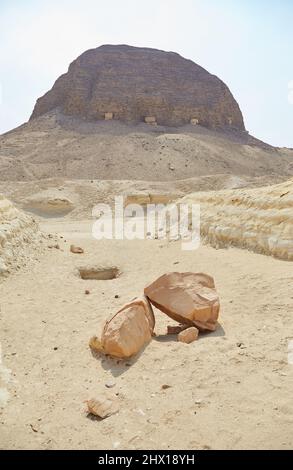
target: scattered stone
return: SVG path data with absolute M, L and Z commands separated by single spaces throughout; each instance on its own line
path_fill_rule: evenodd
M 152 308 L 149 302 L 145 297 L 141 299 L 136 299 L 126 305 L 120 310 L 109 318 L 106 322 L 103 329 L 101 340 L 96 337 L 91 338 L 90 343 L 90 347 L 95 351 L 109 355 L 118 358 L 128 358 L 138 353 L 142 347 L 150 341 L 154 332 L 155 320 Z
M 53 244 L 55 245 L 50 244 L 52 245 L 48 245 L 48 248 L 51 249 L 55 248 L 56 249 L 60 249 L 60 248 L 59 244 Z
M 178 341 L 188 344 L 192 343 L 193 342 L 198 339 L 199 330 L 195 327 L 191 327 L 181 331 L 178 335 Z
M 120 297 L 117 293 L 115 296 L 115 299 L 118 299 Z
M 88 413 L 101 418 L 102 419 L 104 419 L 112 415 L 117 413 L 119 411 L 119 407 L 117 402 L 109 398 L 102 397 L 104 398 L 92 399 L 88 400 L 87 403 Z
M 116 383 L 114 380 L 111 380 L 109 381 L 104 385 L 108 388 L 112 388 L 115 387 Z
M 160 310 L 179 323 L 191 326 L 195 326 L 201 330 L 207 330 L 214 331 L 217 327 L 217 322 L 219 313 L 220 305 L 213 278 L 207 274 L 190 272 L 184 273 L 173 272 L 162 276 L 143 290 L 145 294 L 153 305 Z
M 71 253 L 77 254 L 81 254 L 84 253 L 84 252 L 83 248 L 75 246 L 76 245 L 71 245 L 70 248 Z
M 38 433 L 38 430 L 36 426 L 32 424 L 30 424 L 30 426 L 33 432 Z
M 167 335 L 178 335 L 179 333 L 189 327 L 187 326 L 189 325 L 168 325 L 167 328 Z
M 167 384 L 163 384 L 161 387 L 162 390 L 165 390 L 171 388 L 171 386 Z
M 90 291 L 89 290 L 85 290 L 85 294 L 88 295 L 90 294 Z
M 198 405 L 202 405 L 203 401 L 202 399 L 197 399 L 196 401 L 195 399 L 195 404 Z

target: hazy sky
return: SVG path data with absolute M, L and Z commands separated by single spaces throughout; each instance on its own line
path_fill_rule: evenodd
M 194 61 L 221 78 L 228 86 L 239 103 L 244 116 L 246 127 L 252 134 L 270 143 L 280 146 L 293 146 L 293 0 L 95 0 L 0 0 L 0 134 L 28 120 L 36 99 L 50 89 L 58 76 L 66 71 L 70 62 L 87 49 L 97 47 L 103 44 L 126 44 L 151 47 L 176 52 Z

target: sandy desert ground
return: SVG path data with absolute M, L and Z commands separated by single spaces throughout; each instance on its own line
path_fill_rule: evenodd
M 42 449 L 103 449 L 240 449 L 249 448 L 290 449 L 293 444 L 293 408 L 292 404 L 293 368 L 288 362 L 288 343 L 293 337 L 292 315 L 293 296 L 289 287 L 293 278 L 293 265 L 288 262 L 234 248 L 220 249 L 204 246 L 193 252 L 182 252 L 180 241 L 172 242 L 158 240 L 132 241 L 95 241 L 90 237 L 91 220 L 77 221 L 61 219 L 42 220 L 41 229 L 53 238 L 44 238 L 44 245 L 25 266 L 0 284 L 1 314 L 1 409 L 0 422 L 1 448 Z M 173 322 L 156 310 L 156 336 L 138 357 L 125 362 L 93 356 L 88 346 L 89 337 L 98 333 L 106 317 L 123 304 L 141 293 L 145 286 L 163 272 L 174 271 L 204 271 L 214 276 L 221 301 L 220 327 L 216 332 L 200 336 L 199 340 L 189 345 L 177 342 L 175 337 L 165 337 L 166 325 Z M 119 413 L 101 421 L 88 417 L 85 411 L 85 399 L 106 395 L 116 395 L 120 409 Z M 123 274 L 117 279 L 102 281 L 85 281 L 76 275 L 76 268 L 83 266 L 117 266 Z M 68 250 L 71 243 L 82 245 L 85 254 L 75 255 Z M 48 248 L 57 242 L 61 249 Z M 84 295 L 87 288 L 91 295 Z
M 293 444 L 293 407 L 292 403 L 293 367 L 287 357 L 293 340 L 293 295 L 291 287 L 293 276 L 292 251 L 292 149 L 273 149 L 245 133 L 220 134 L 200 127 L 177 129 L 149 128 L 143 124 L 134 128 L 116 123 L 91 124 L 49 114 L 0 137 L 0 204 L 0 258 L 4 275 L 0 279 L 0 449 L 7 449 L 275 449 L 291 449 Z M 156 338 L 136 357 L 124 362 L 93 355 L 88 345 L 91 336 L 100 334 L 104 321 L 125 303 L 142 294 L 144 287 L 162 274 L 171 271 L 206 272 L 214 277 L 221 303 L 220 326 L 214 333 L 200 335 L 199 340 L 189 345 L 178 342 L 175 337 L 165 335 L 167 325 L 174 322 L 156 309 Z M 114 195 L 123 195 L 127 201 L 143 203 L 177 201 L 202 204 L 202 246 L 196 251 L 182 251 L 180 240 L 95 241 L 91 235 L 93 205 L 102 202 L 112 204 Z M 86 399 L 112 395 L 119 404 L 119 413 L 101 421 L 86 415 Z M 82 280 L 77 269 L 84 267 L 117 267 L 122 275 L 112 280 Z M 71 243 L 84 247 L 85 254 L 70 254 Z M 36 221 L 41 231 L 36 233 Z

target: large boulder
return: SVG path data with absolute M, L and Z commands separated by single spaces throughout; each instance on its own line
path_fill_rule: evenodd
M 201 330 L 208 330 L 213 331 L 216 329 L 220 306 L 218 295 L 216 291 L 214 281 L 212 277 L 206 274 L 200 273 L 181 273 L 173 272 L 162 276 L 144 289 L 144 293 L 153 305 L 173 319 L 182 324 L 186 324 L 190 326 L 195 326 Z
M 138 353 L 151 339 L 154 331 L 155 321 L 154 315 L 150 304 L 146 298 L 136 299 L 125 305 L 116 313 L 107 320 L 104 326 L 100 341 L 95 337 L 90 340 L 90 345 L 93 350 L 115 357 L 123 359 L 128 358 Z
M 91 120 L 102 120 L 117 119 L 130 122 L 149 122 L 161 125 L 174 126 L 192 123 L 210 127 L 234 127 L 241 130 L 245 130 L 242 114 L 238 105 L 228 88 L 221 80 L 190 60 L 185 59 L 178 54 L 154 49 L 134 47 L 123 45 L 104 45 L 95 49 L 86 51 L 71 64 L 67 73 L 58 78 L 52 89 L 37 101 L 31 118 L 35 118 L 59 107 L 63 114 L 77 116 Z

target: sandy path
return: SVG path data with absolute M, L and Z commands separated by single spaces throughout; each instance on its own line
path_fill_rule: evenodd
M 10 395 L 7 405 L 0 408 L 0 448 L 43 449 L 77 448 L 86 449 L 117 448 L 192 449 L 293 448 L 293 365 L 288 365 L 287 356 L 288 341 L 293 338 L 293 294 L 292 290 L 293 264 L 235 249 L 221 250 L 205 247 L 193 252 L 182 252 L 180 242 L 167 243 L 156 240 L 128 242 L 108 241 L 96 242 L 88 238 L 79 239 L 80 229 L 78 225 L 49 221 L 43 228 L 50 232 L 66 233 L 67 243 L 60 241 L 61 250 L 49 249 L 35 261 L 0 285 L 2 363 L 0 371 L 11 369 L 11 377 L 3 385 Z M 92 356 L 87 344 L 89 337 L 98 332 L 103 320 L 125 302 L 140 294 L 144 286 L 162 273 L 170 270 L 187 271 L 204 271 L 214 276 L 222 303 L 221 328 L 215 333 L 204 336 L 190 346 L 178 343 L 171 338 L 157 336 L 139 357 L 121 366 L 108 359 L 101 361 Z M 89 419 L 83 411 L 84 400 L 107 392 L 105 385 L 113 376 L 117 385 L 107 393 L 119 393 L 120 413 L 101 422 Z M 82 264 L 118 266 L 123 273 L 120 278 L 110 281 L 83 281 L 74 274 L 74 268 Z M 87 251 L 84 255 L 69 254 L 70 241 L 81 244 Z M 157 334 L 163 333 L 168 319 L 158 313 Z M 161 390 L 162 384 L 168 384 L 172 388 Z M 91 295 L 84 295 L 84 289 L 90 289 Z

